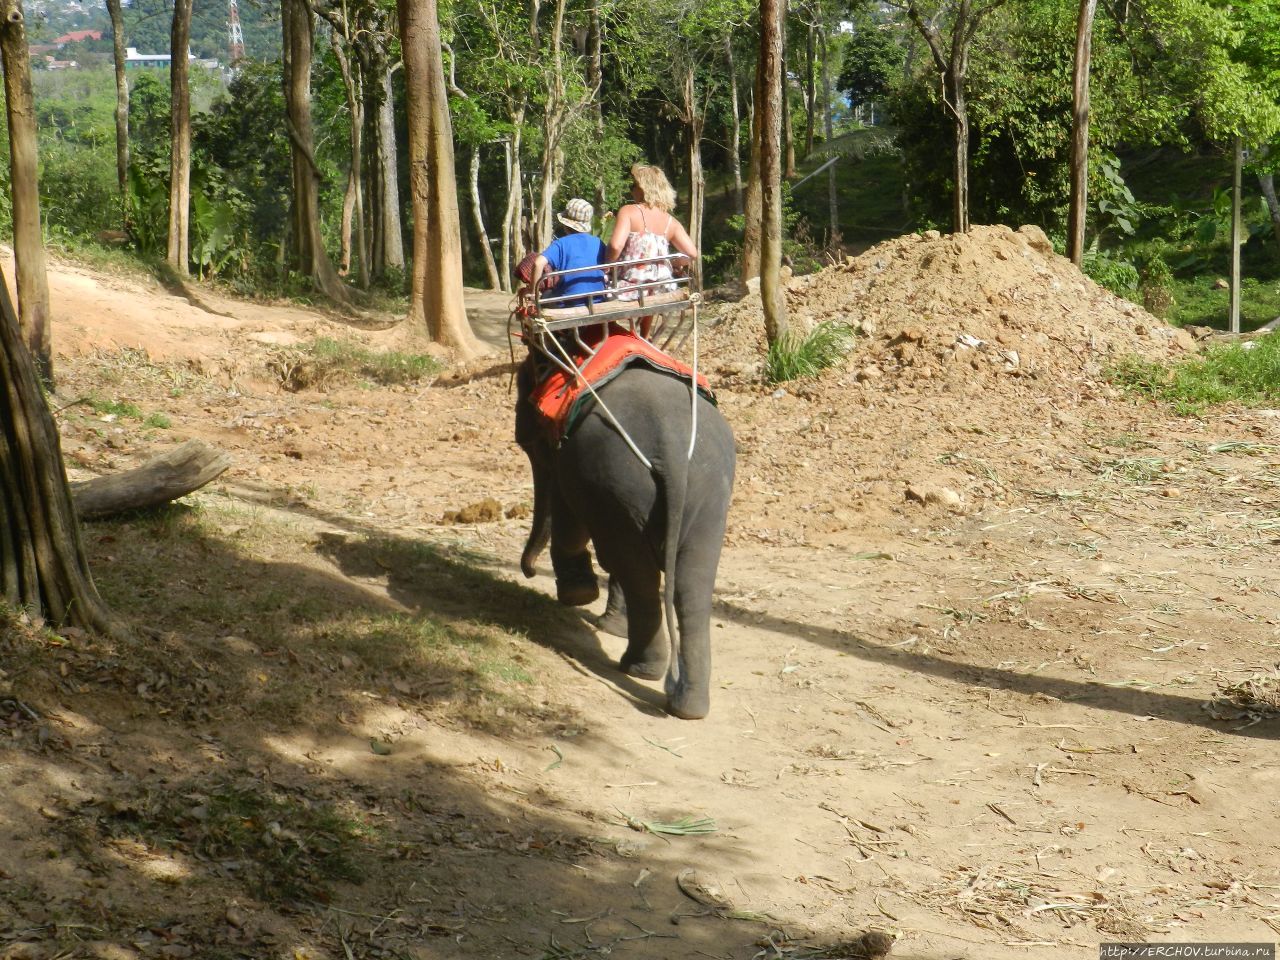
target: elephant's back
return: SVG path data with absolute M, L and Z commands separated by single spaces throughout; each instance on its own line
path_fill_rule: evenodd
M 687 451 L 694 422 L 689 381 L 645 367 L 630 367 L 598 391 L 610 413 L 642 450 L 664 456 L 666 444 Z M 697 410 L 697 427 L 699 443 L 705 440 L 720 442 L 726 437 L 732 447 L 732 432 L 717 407 L 699 394 Z M 583 428 L 616 433 L 601 412 L 593 407 L 588 412 Z

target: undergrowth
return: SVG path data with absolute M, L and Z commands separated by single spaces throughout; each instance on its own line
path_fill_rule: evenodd
M 1180 413 L 1187 415 L 1198 413 L 1212 405 L 1233 402 L 1248 406 L 1280 400 L 1280 335 L 1269 334 L 1256 340 L 1241 343 L 1209 347 L 1203 355 L 1168 365 L 1137 357 L 1127 357 L 1109 371 L 1110 379 L 1130 393 L 1169 403 Z
M 425 354 L 414 354 L 395 351 L 373 351 L 354 342 L 321 337 L 277 357 L 272 364 L 284 387 L 292 391 L 321 387 L 342 382 L 363 382 L 386 386 L 417 382 L 437 375 L 443 367 L 435 358 Z
M 770 345 L 765 362 L 765 373 L 769 382 L 778 383 L 814 377 L 821 371 L 834 365 L 842 359 L 851 344 L 854 335 L 852 328 L 846 324 L 828 321 L 818 325 L 807 335 L 787 334 Z

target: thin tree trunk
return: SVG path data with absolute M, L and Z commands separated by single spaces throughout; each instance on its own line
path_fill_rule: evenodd
M 118 634 L 121 629 L 111 616 L 94 587 L 85 556 L 62 461 L 58 431 L 44 399 L 33 359 L 23 342 L 5 279 L 0 273 L 0 601 L 35 618 L 106 634 Z
M 324 247 L 319 224 L 319 174 L 315 164 L 310 85 L 314 26 L 312 14 L 305 0 L 282 0 L 283 67 L 282 76 L 286 109 L 285 121 L 291 144 L 293 200 L 292 221 L 297 269 L 310 279 L 320 293 L 339 303 L 348 303 L 348 295 Z
M 963 79 L 951 79 L 952 95 L 951 100 L 954 112 L 955 141 L 953 174 L 955 182 L 953 205 L 954 232 L 967 233 L 969 229 L 969 189 L 968 178 L 969 166 L 968 162 L 969 130 Z
M 763 94 L 757 107 L 757 121 L 760 131 L 760 172 L 761 194 L 760 263 L 761 293 L 767 340 L 771 345 L 786 336 L 788 328 L 786 308 L 781 279 L 782 235 L 782 199 L 780 142 L 783 124 L 783 24 L 786 0 L 760 0 L 761 36 L 758 69 L 760 76 L 759 87 Z
M 465 359 L 482 352 L 468 324 L 464 306 L 461 237 L 456 188 L 453 141 L 441 52 L 441 43 L 436 0 L 399 0 L 398 8 L 404 69 L 409 136 L 410 181 L 414 216 L 412 288 L 408 324 L 411 330 L 423 329 L 433 340 L 454 350 Z
M 127 230 L 128 206 L 129 131 L 128 121 L 129 91 L 125 70 L 126 44 L 121 0 L 105 0 L 112 26 L 113 40 L 113 61 L 116 96 L 115 117 L 117 177 L 121 203 L 122 224 Z
M 683 86 L 684 107 L 688 138 L 689 189 L 689 235 L 695 247 L 701 250 L 705 197 L 705 182 L 702 163 L 701 144 L 705 121 L 699 105 L 696 86 L 696 75 L 693 67 L 689 66 L 685 72 Z M 695 284 L 700 287 L 702 281 L 701 258 L 692 263 L 692 274 Z
M 350 171 L 348 186 L 354 208 L 356 246 L 358 251 L 357 282 L 361 289 L 368 289 L 369 283 L 368 251 L 363 190 L 363 136 L 364 124 L 363 101 L 360 91 L 360 81 L 341 46 L 338 33 L 331 30 L 330 35 L 331 46 L 340 69 L 350 117 Z M 345 266 L 349 272 L 351 243 L 344 197 L 344 237 L 347 247 Z
M 603 103 L 603 70 L 602 35 L 599 12 L 599 0 L 594 0 L 589 11 L 587 74 L 587 83 L 593 89 L 592 109 L 594 126 L 599 142 L 603 142 L 605 134 Z M 603 178 L 598 178 L 595 187 L 594 205 L 598 215 L 605 211 L 607 202 Z
M 1070 162 L 1070 194 L 1067 243 L 1067 255 L 1074 264 L 1081 266 L 1084 251 L 1087 214 L 1087 190 L 1090 108 L 1089 78 L 1091 55 L 1091 35 L 1097 0 L 1080 0 L 1077 24 L 1075 56 L 1073 75 L 1073 131 Z
M 782 135 L 784 165 L 783 176 L 788 180 L 796 178 L 796 160 L 795 141 L 792 116 L 786 52 L 788 4 L 787 0 L 782 0 L 781 28 L 782 34 L 782 44 L 780 80 L 780 109 L 782 113 L 783 130 Z
M 806 142 L 805 149 L 806 157 L 812 154 L 815 142 L 816 103 L 815 60 L 815 28 L 812 23 L 807 26 L 806 37 Z
M 1278 200 L 1274 179 L 1274 174 L 1270 173 L 1258 174 L 1259 185 L 1266 202 L 1272 224 L 1276 245 L 1276 256 L 1280 260 L 1280 200 Z
M 48 384 L 53 378 L 49 297 L 41 226 L 38 175 L 38 145 L 24 13 L 20 0 L 4 0 L 0 5 L 0 63 L 3 67 L 10 154 L 10 181 L 19 320 L 21 334 L 33 356 L 40 376 Z
M 339 264 L 338 271 L 340 276 L 345 277 L 349 275 L 353 256 L 352 243 L 354 228 L 356 197 L 358 191 L 353 170 L 349 170 L 344 195 L 341 218 L 339 241 L 340 245 Z
M 525 108 L 521 103 L 510 116 L 513 131 L 506 149 L 507 191 L 507 205 L 504 213 L 502 242 L 504 266 L 504 278 L 510 286 L 515 266 L 526 256 L 521 227 L 524 216 L 524 192 L 521 156 L 523 121 Z
M 382 262 L 384 269 L 404 270 L 405 264 L 402 227 L 400 211 L 397 146 L 394 117 L 394 102 L 390 69 L 385 69 L 382 76 L 383 95 L 378 112 L 378 149 L 381 162 L 379 168 L 383 231 L 383 253 Z
M 491 290 L 501 290 L 502 286 L 483 216 L 483 207 L 479 181 L 481 159 L 478 145 L 471 148 L 469 184 L 470 188 L 471 211 L 478 242 L 481 248 Z
M 188 78 L 189 68 L 188 54 L 192 8 L 192 0 L 175 0 L 172 20 L 170 49 L 171 151 L 167 262 L 179 276 L 188 276 L 191 138 L 189 88 Z
M 1241 276 L 1240 247 L 1242 235 L 1241 203 L 1242 186 L 1243 150 L 1242 138 L 1237 135 L 1234 145 L 1231 220 L 1231 247 L 1229 293 L 1229 329 L 1231 333 L 1239 333 L 1241 329 Z
M 730 152 L 734 183 L 735 208 L 738 214 L 744 214 L 744 194 L 740 155 L 741 125 L 738 82 L 733 53 L 731 36 L 725 35 L 726 62 L 730 88 L 732 111 L 732 118 Z
M 543 134 L 541 178 L 537 214 L 537 245 L 544 249 L 552 240 L 555 196 L 558 191 L 563 170 L 563 153 L 560 145 L 567 119 L 567 110 L 563 58 L 563 29 L 567 0 L 557 0 L 552 21 L 552 30 L 548 49 L 544 55 L 550 58 L 551 75 L 547 83 L 546 100 L 543 110 Z
M 819 34 L 821 60 L 821 82 L 823 94 L 823 119 L 826 148 L 830 153 L 834 141 L 832 95 L 826 31 L 822 29 Z M 829 250 L 835 251 L 841 246 L 842 238 L 839 221 L 836 164 L 832 163 L 827 169 L 829 220 L 827 246 Z
M 744 199 L 744 229 L 742 259 L 742 279 L 744 283 L 761 275 L 761 231 L 762 209 L 761 156 L 761 137 L 760 106 L 763 99 L 761 88 L 763 72 L 757 67 L 751 107 L 750 126 L 750 148 L 747 184 Z

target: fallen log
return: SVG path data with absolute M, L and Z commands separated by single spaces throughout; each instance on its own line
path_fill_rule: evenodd
M 230 466 L 230 459 L 223 453 L 199 440 L 192 439 L 134 469 L 71 484 L 71 492 L 78 516 L 82 519 L 94 519 L 129 510 L 143 509 L 160 505 L 185 495 L 211 482 Z

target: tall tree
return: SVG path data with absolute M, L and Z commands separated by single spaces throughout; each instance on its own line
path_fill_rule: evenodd
M 984 19 L 1007 0 L 942 0 L 931 9 L 925 7 L 926 0 L 906 0 L 905 9 L 911 21 L 926 42 L 941 81 L 941 99 L 952 120 L 954 136 L 953 173 L 953 229 L 957 232 L 968 232 L 969 226 L 969 116 L 966 98 L 967 77 L 972 43 Z M 943 32 L 950 31 L 949 39 Z
M 825 24 L 819 30 L 820 55 L 821 59 L 821 80 L 823 104 L 822 108 L 825 140 L 831 150 L 834 139 L 833 126 L 833 105 L 831 83 L 830 58 L 831 52 L 827 34 L 827 28 Z M 838 249 L 842 241 L 839 222 L 837 178 L 834 162 L 827 170 L 829 219 L 827 245 L 829 251 Z
M 167 263 L 181 276 L 188 275 L 191 147 L 191 128 L 189 86 L 189 42 L 193 0 L 174 0 L 171 30 L 170 71 L 171 148 Z
M 757 123 L 760 133 L 761 224 L 760 229 L 760 289 L 765 318 L 766 336 L 771 345 L 786 336 L 788 327 L 785 299 L 781 279 L 782 233 L 782 167 L 781 163 L 782 91 L 783 20 L 785 13 L 785 0 L 760 0 L 760 47 L 757 68 L 758 77 L 757 86 L 761 94 L 757 107 Z
M 468 323 L 464 307 L 460 225 L 456 189 L 453 143 L 446 84 L 444 77 L 436 0 L 397 0 L 405 77 L 410 169 L 410 187 L 413 209 L 413 263 L 409 327 L 426 331 L 431 339 L 452 349 L 464 358 L 476 355 L 482 350 Z
M 1073 129 L 1070 166 L 1070 197 L 1067 238 L 1067 256 L 1079 267 L 1083 260 L 1087 212 L 1090 100 L 1089 81 L 1093 24 L 1097 0 L 1080 0 L 1077 20 L 1075 56 L 1073 74 Z
M 758 54 L 750 115 L 750 149 L 748 163 L 748 175 L 744 198 L 744 228 L 741 264 L 741 278 L 744 283 L 761 276 L 762 232 L 762 161 L 760 105 L 764 97 L 761 86 L 763 73 L 758 67 Z
M 37 138 L 24 12 L 20 0 L 3 0 L 0 4 L 0 63 L 3 67 L 10 154 L 10 179 L 19 318 L 22 334 L 34 358 L 42 378 L 51 382 L 53 375 L 49 299 L 40 215 Z
M 320 292 L 332 300 L 347 303 L 347 293 L 324 247 L 319 224 L 319 186 L 320 174 L 315 158 L 313 125 L 311 115 L 311 67 L 314 36 L 314 19 L 307 0 L 282 0 L 283 82 L 286 111 L 285 121 L 291 143 L 292 171 L 292 232 L 297 269 L 311 280 Z
M 44 399 L 33 359 L 23 341 L 4 277 L 0 273 L 0 603 L 59 625 L 68 625 L 103 633 L 113 633 L 118 629 L 93 586 L 82 545 L 61 456 L 58 431 Z
M 112 26 L 113 42 L 113 62 L 116 97 L 115 116 L 116 158 L 117 177 L 121 203 L 122 220 L 127 219 L 128 209 L 129 127 L 128 121 L 129 107 L 129 88 L 125 70 L 127 51 L 121 0 L 105 0 Z

